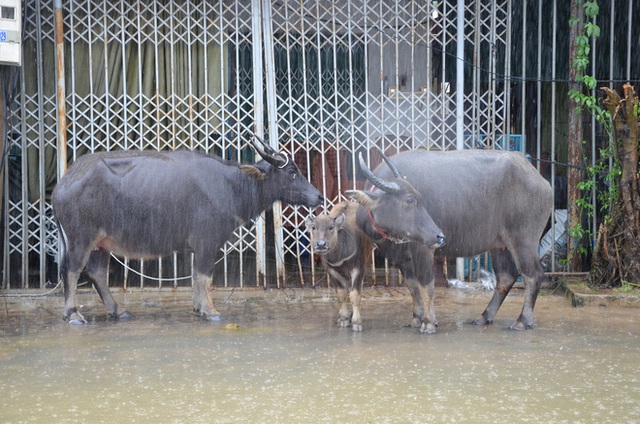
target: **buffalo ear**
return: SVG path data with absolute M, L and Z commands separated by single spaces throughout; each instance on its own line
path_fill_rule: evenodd
M 345 194 L 362 206 L 369 209 L 373 208 L 378 205 L 379 194 L 368 191 L 356 190 L 349 190 L 345 192 Z
M 252 178 L 257 179 L 255 180 L 261 181 L 265 179 L 266 175 L 261 172 L 257 167 L 249 165 L 241 165 L 239 168 L 240 170 Z

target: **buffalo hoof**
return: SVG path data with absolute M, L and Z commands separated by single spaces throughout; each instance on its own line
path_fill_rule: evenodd
M 360 332 L 364 329 L 363 328 L 362 324 L 353 324 L 352 326 L 352 330 L 355 332 Z
M 432 334 L 436 333 L 436 328 L 434 324 L 432 323 L 422 323 L 420 330 L 421 333 L 428 334 Z
M 113 319 L 129 319 L 133 318 L 133 315 L 127 311 L 123 311 L 122 313 L 118 314 L 117 312 L 113 313 L 108 313 L 108 317 L 109 317 Z
M 72 325 L 86 325 L 89 323 L 82 317 L 78 318 L 73 318 L 69 319 L 69 324 Z
M 420 328 L 423 324 L 422 325 L 422 321 L 420 318 L 414 317 L 409 325 L 409 327 L 416 328 Z
M 77 312 L 73 312 L 69 317 L 65 316 L 64 319 L 66 320 L 68 319 L 70 325 L 84 325 L 88 324 L 88 322 L 81 314 Z
M 479 326 L 484 325 L 488 325 L 493 323 L 493 321 L 491 320 L 486 320 L 482 317 L 480 317 L 475 319 L 470 323 L 473 325 Z
M 337 323 L 340 328 L 344 328 L 349 327 L 349 326 L 351 323 L 350 319 L 340 318 L 338 318 Z
M 222 321 L 222 318 L 220 314 L 214 314 L 206 316 L 207 319 L 212 322 L 218 322 Z
M 533 328 L 532 327 L 531 323 L 527 325 L 519 321 L 517 321 L 509 327 L 511 330 L 522 331 Z

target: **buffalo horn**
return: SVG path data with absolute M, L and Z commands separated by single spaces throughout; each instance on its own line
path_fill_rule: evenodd
M 262 158 L 273 165 L 282 168 L 288 163 L 288 159 L 286 155 L 276 151 L 270 146 L 261 138 L 254 134 L 253 136 L 258 143 L 252 143 L 253 146 Z
M 373 174 L 373 173 L 367 166 L 362 156 L 361 151 L 359 154 L 359 161 L 360 167 L 367 179 L 371 182 L 378 188 L 385 192 L 389 193 L 393 193 L 397 192 L 401 189 L 398 184 L 394 182 L 390 182 L 382 179 Z
M 396 178 L 402 178 L 401 174 L 399 170 L 395 164 L 385 155 L 381 148 L 376 145 L 375 148 L 378 152 L 381 157 L 393 173 Z

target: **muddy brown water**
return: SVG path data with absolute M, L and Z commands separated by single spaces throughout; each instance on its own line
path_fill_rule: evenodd
M 545 293 L 539 297 L 533 331 L 517 332 L 506 330 L 520 312 L 523 290 L 513 290 L 492 325 L 478 327 L 467 324 L 486 307 L 490 294 L 480 290 L 437 289 L 436 311 L 440 326 L 436 335 L 423 335 L 405 325 L 411 320 L 410 297 L 403 289 L 365 289 L 363 302 L 364 332 L 358 333 L 336 327 L 337 306 L 333 294 L 326 289 L 213 292 L 225 320 L 221 324 L 203 321 L 191 312 L 190 291 L 117 293 L 117 301 L 136 316 L 129 321 L 108 320 L 96 294 L 87 293 L 79 295 L 89 326 L 71 326 L 61 320 L 63 298 L 0 298 L 0 423 L 83 423 L 116 422 L 147 423 L 288 422 L 419 423 L 443 422 L 496 423 L 532 422 L 569 423 L 640 422 L 640 333 L 637 309 L 611 308 L 573 308 L 564 297 Z

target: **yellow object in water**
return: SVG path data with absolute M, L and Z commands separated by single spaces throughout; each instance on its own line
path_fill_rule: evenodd
M 225 326 L 225 329 L 230 330 L 238 330 L 240 328 L 239 324 L 235 323 L 230 323 Z

